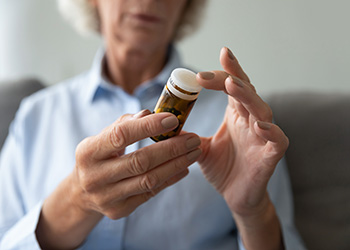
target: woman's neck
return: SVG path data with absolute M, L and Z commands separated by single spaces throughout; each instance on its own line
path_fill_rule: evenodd
M 161 71 L 164 66 L 166 62 L 167 48 L 159 49 L 155 51 L 146 51 L 134 49 L 121 49 L 119 50 L 106 50 L 106 63 L 104 67 L 106 75 L 112 83 L 117 85 L 124 89 L 127 93 L 132 94 L 137 87 L 142 83 L 153 78 Z

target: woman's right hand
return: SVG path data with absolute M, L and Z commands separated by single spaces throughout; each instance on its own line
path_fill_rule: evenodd
M 78 146 L 76 152 L 76 166 L 71 175 L 67 177 L 55 191 L 44 203 L 37 229 L 37 237 L 42 247 L 53 246 L 57 244 L 65 244 L 60 247 L 75 247 L 82 243 L 88 234 L 104 215 L 115 220 L 129 215 L 140 205 L 145 202 L 165 188 L 179 181 L 188 174 L 188 167 L 195 162 L 201 153 L 199 148 L 200 140 L 197 135 L 188 133 L 150 145 L 128 154 L 124 154 L 125 148 L 130 145 L 145 138 L 161 134 L 172 130 L 178 126 L 178 121 L 176 117 L 169 113 L 152 114 L 148 111 L 142 111 L 135 115 L 124 115 L 114 123 L 105 129 L 100 134 L 85 139 Z M 54 240 L 50 244 L 46 244 L 50 239 Z
M 148 111 L 142 111 L 134 116 L 126 115 L 110 126 L 97 136 L 88 138 L 81 142 L 78 147 L 76 153 L 75 184 L 80 191 L 82 201 L 80 205 L 82 209 L 96 211 L 112 219 L 117 219 L 127 216 L 140 205 L 145 202 L 165 188 L 177 182 L 188 174 L 188 167 L 197 159 L 201 152 L 198 148 L 200 141 L 199 137 L 194 134 L 187 134 L 168 140 L 156 143 L 124 156 L 124 151 L 126 147 L 142 139 L 174 129 L 178 126 L 178 119 L 169 113 L 152 114 Z

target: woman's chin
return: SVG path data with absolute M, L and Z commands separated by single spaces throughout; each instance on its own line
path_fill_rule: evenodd
M 119 36 L 118 37 L 119 42 L 122 42 L 127 45 L 140 49 L 144 48 L 147 49 L 151 49 L 163 47 L 167 47 L 171 40 L 166 38 L 166 34 L 163 33 L 165 32 L 156 31 L 152 31 L 144 29 L 133 29 L 132 31 L 126 32 L 125 32 Z
M 153 39 L 149 39 L 148 37 L 139 37 L 139 38 L 131 40 L 127 43 L 127 46 L 132 49 L 137 50 L 142 50 L 150 52 L 159 50 L 163 50 L 163 49 L 168 47 L 168 43 L 159 43 L 155 44 Z

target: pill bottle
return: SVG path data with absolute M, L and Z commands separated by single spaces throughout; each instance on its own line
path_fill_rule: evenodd
M 178 68 L 173 70 L 159 98 L 154 110 L 154 113 L 167 112 L 173 113 L 177 117 L 179 121 L 179 125 L 172 131 L 156 136 L 150 138 L 156 142 L 170 138 L 179 134 L 200 92 L 202 88 L 196 80 L 196 74 L 188 69 Z

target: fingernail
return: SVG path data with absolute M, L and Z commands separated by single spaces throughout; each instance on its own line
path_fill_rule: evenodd
M 233 77 L 232 75 L 229 75 L 230 80 L 235 84 L 240 87 L 244 87 L 244 84 L 242 80 L 237 77 Z
M 201 78 L 205 80 L 210 80 L 214 78 L 215 76 L 216 75 L 212 72 L 206 71 L 208 72 L 200 72 L 198 73 L 200 77 Z
M 179 122 L 177 118 L 176 117 L 172 115 L 173 116 L 170 116 L 165 118 L 161 121 L 161 125 L 166 129 L 174 128 L 178 126 Z
M 235 58 L 232 52 L 229 48 L 225 47 L 227 51 L 228 55 L 231 60 L 234 60 Z
M 145 109 L 143 110 L 142 110 L 139 112 L 133 115 L 133 118 L 140 118 L 145 116 L 149 114 L 151 114 L 151 112 L 149 110 Z
M 201 149 L 197 149 L 187 154 L 187 157 L 189 161 L 194 161 L 200 156 L 202 152 Z
M 260 128 L 264 130 L 269 130 L 271 128 L 271 124 L 266 122 L 258 121 L 257 120 L 257 124 L 259 127 Z
M 186 144 L 186 148 L 189 149 L 193 149 L 197 147 L 201 144 L 201 141 L 199 137 L 195 136 L 196 137 L 192 137 L 188 139 L 187 138 Z

